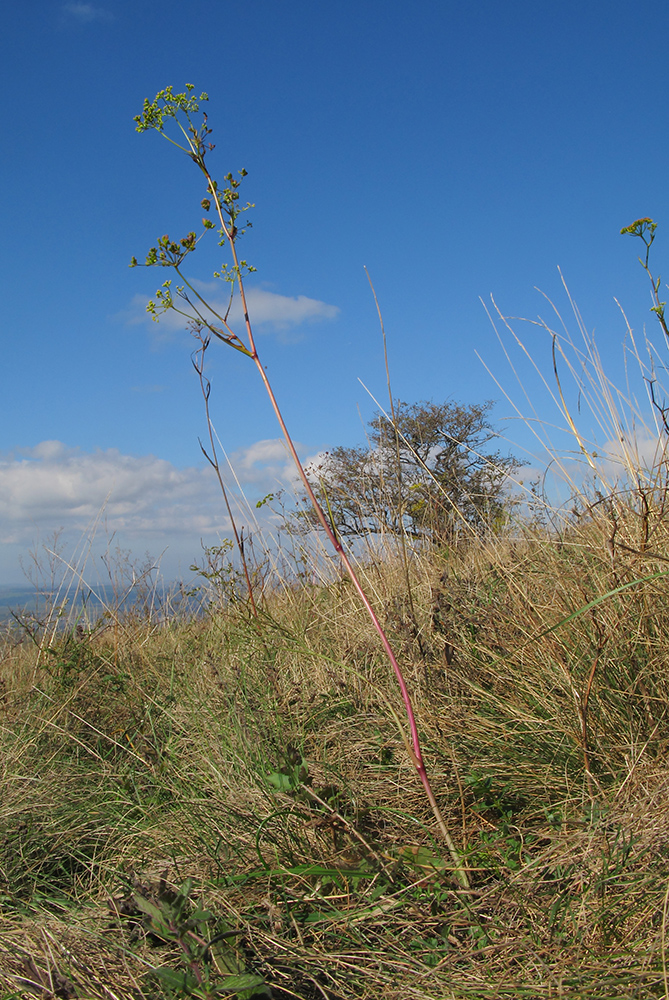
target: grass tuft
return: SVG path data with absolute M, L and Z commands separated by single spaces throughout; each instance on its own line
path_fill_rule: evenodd
M 345 584 L 311 584 L 266 591 L 260 629 L 238 600 L 191 620 L 182 616 L 149 628 L 135 615 L 105 631 L 56 635 L 46 653 L 14 634 L 4 638 L 0 814 L 0 979 L 6 996 L 134 997 L 228 995 L 238 981 L 240 996 L 425 998 L 663 996 L 669 806 L 666 644 L 669 534 L 654 496 L 641 511 L 635 498 L 590 506 L 559 532 L 530 524 L 441 553 L 416 555 L 410 562 L 413 612 L 407 613 L 405 565 L 398 559 L 359 567 L 373 585 L 377 613 L 405 663 L 440 805 L 466 866 L 471 891 L 463 890 L 406 753 L 399 703 L 371 624 Z M 182 929 L 156 931 L 156 910 L 173 904 L 188 885 Z M 230 931 L 217 958 L 207 942 Z

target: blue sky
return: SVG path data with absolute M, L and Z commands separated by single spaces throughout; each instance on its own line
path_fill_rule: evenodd
M 85 534 L 104 504 L 98 535 L 138 554 L 161 554 L 167 578 L 186 570 L 203 541 L 212 545 L 228 523 L 196 440 L 206 432 L 188 332 L 145 320 L 143 306 L 163 275 L 127 265 L 165 232 L 183 233 L 199 223 L 202 185 L 194 166 L 153 133 L 138 136 L 132 123 L 144 100 L 168 84 L 208 91 L 215 176 L 246 167 L 245 197 L 256 204 L 243 252 L 258 269 L 250 284 L 262 356 L 304 459 L 333 445 L 361 443 L 375 406 L 358 380 L 385 402 L 382 342 L 363 264 L 372 275 L 384 314 L 394 391 L 403 400 L 497 401 L 495 423 L 520 454 L 533 440 L 476 353 L 528 415 L 528 409 L 480 300 L 493 295 L 503 314 L 534 318 L 551 312 L 538 287 L 569 315 L 558 266 L 614 380 L 624 379 L 621 346 L 626 331 L 616 297 L 638 336 L 646 323 L 662 354 L 664 346 L 653 328 L 647 280 L 636 260 L 639 248 L 618 230 L 641 215 L 660 223 L 653 255 L 657 272 L 669 262 L 666 107 L 669 6 L 648 0 L 545 3 L 369 0 L 337 3 L 199 0 L 62 2 L 31 0 L 4 10 L 1 49 L 4 80 L 1 207 L 4 237 L 0 449 L 0 584 L 22 581 L 19 559 L 62 527 L 65 550 Z M 213 422 L 250 498 L 260 497 L 288 475 L 275 424 L 252 365 L 231 351 L 210 350 Z M 537 415 L 548 423 L 563 423 L 544 385 L 520 354 L 519 372 Z M 550 375 L 550 338 L 539 327 L 525 327 L 523 335 L 543 371 Z M 220 260 L 214 241 L 191 259 L 191 277 L 207 283 Z

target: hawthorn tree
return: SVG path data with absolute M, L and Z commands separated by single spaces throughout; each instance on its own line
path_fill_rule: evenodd
M 369 447 L 336 447 L 305 470 L 336 532 L 342 536 L 366 535 L 370 533 L 405 534 L 416 539 L 429 539 L 438 544 L 451 540 L 462 527 L 479 533 L 500 523 L 509 508 L 508 478 L 525 463 L 489 447 L 498 436 L 488 418 L 493 403 L 461 405 L 448 401 L 441 404 L 423 401 L 412 404 L 396 402 L 394 422 L 380 412 L 369 422 Z M 312 512 L 303 502 L 297 516 L 302 523 L 317 526 Z

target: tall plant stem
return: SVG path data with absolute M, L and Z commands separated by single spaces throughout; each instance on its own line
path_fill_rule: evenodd
M 221 473 L 214 438 L 210 412 L 209 401 L 211 386 L 209 381 L 204 374 L 204 364 L 205 354 L 210 342 L 208 338 L 203 338 L 200 332 L 193 334 L 199 339 L 201 346 L 193 358 L 193 365 L 198 376 L 204 401 L 206 418 L 211 454 L 200 444 L 201 449 L 205 457 L 212 467 L 217 477 L 223 497 L 242 565 L 252 612 L 257 623 L 259 617 L 249 571 L 242 540 L 239 534 L 229 500 L 228 494 Z M 198 354 L 200 358 L 196 360 Z
M 248 351 L 260 375 L 297 472 L 320 523 L 352 582 L 381 641 L 385 652 L 395 674 L 405 708 L 411 734 L 410 754 L 412 763 L 423 786 L 434 816 L 449 849 L 458 880 L 464 888 L 469 889 L 469 881 L 458 852 L 450 835 L 430 783 L 423 757 L 412 702 L 404 676 L 383 628 L 344 548 L 334 532 L 316 496 L 303 467 L 277 401 L 265 369 L 259 357 L 249 316 L 242 272 L 236 248 L 234 226 L 226 221 L 217 188 L 205 165 L 203 152 L 198 148 L 193 150 L 193 158 L 206 178 L 208 190 L 216 207 L 222 231 L 225 235 L 230 246 L 248 341 Z
M 408 554 L 404 526 L 404 509 L 402 497 L 402 470 L 399 431 L 394 398 L 392 393 L 385 326 L 375 289 L 370 275 L 366 266 L 364 268 L 372 293 L 377 311 L 382 336 L 387 386 L 395 441 L 395 452 L 397 471 L 399 506 L 398 510 L 400 543 L 408 597 L 411 616 L 421 655 L 425 661 L 425 650 L 418 627 L 413 597 L 413 589 L 411 583 Z M 428 678 L 426 666 L 426 682 Z
M 243 274 L 246 265 L 237 255 L 236 238 L 240 234 L 235 222 L 243 210 L 237 206 L 239 182 L 227 175 L 230 185 L 221 195 L 207 168 L 205 160 L 206 152 L 214 147 L 205 141 L 212 130 L 208 128 L 206 114 L 199 130 L 193 123 L 191 114 L 198 111 L 197 99 L 192 95 L 193 85 L 187 84 L 187 93 L 175 95 L 171 87 L 159 93 L 153 103 L 145 101 L 143 114 L 135 118 L 139 132 L 154 128 L 167 138 L 163 128 L 166 117 L 175 119 L 187 145 L 171 141 L 186 153 L 199 168 L 206 181 L 208 197 L 201 203 L 206 212 L 213 202 L 220 224 L 221 245 L 229 244 L 233 263 L 232 271 L 224 268 L 227 277 L 238 286 L 248 343 L 244 343 L 230 328 L 226 316 L 221 318 L 202 298 L 189 282 L 185 281 L 186 286 L 224 327 L 225 334 L 196 309 L 197 323 L 233 348 L 252 358 L 262 380 L 296 470 L 320 524 L 351 580 L 378 635 L 395 674 L 405 708 L 412 741 L 407 747 L 413 765 L 422 784 L 440 830 L 448 846 L 457 878 L 465 890 L 469 890 L 469 881 L 434 795 L 424 762 L 412 703 L 404 676 L 383 628 L 348 556 L 326 516 L 307 477 L 285 422 L 266 372 L 259 357 L 249 317 Z M 173 267 L 181 278 L 179 266 L 197 244 L 195 233 L 191 233 L 178 244 L 163 236 L 147 256 L 147 266 L 156 264 Z M 168 280 L 157 294 L 162 309 L 175 308 Z M 179 120 L 179 112 L 183 112 L 188 123 L 187 129 Z M 151 301 L 147 307 L 155 317 L 156 305 Z M 205 229 L 213 228 L 213 223 L 204 219 Z M 182 287 L 176 292 L 189 301 Z M 136 258 L 131 258 L 131 266 L 137 266 Z M 202 94 L 200 100 L 207 100 L 207 94 Z

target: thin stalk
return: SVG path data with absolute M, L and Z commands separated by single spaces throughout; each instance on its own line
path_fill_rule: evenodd
M 201 333 L 193 333 L 199 339 L 201 346 L 192 360 L 193 366 L 198 375 L 205 406 L 205 412 L 211 451 L 211 456 L 206 450 L 200 441 L 200 446 L 204 456 L 215 471 L 224 500 L 242 565 L 252 612 L 257 622 L 259 616 L 255 600 L 249 571 L 242 540 L 239 535 L 225 485 L 220 470 L 213 433 L 209 404 L 211 385 L 208 379 L 204 375 L 204 365 L 205 353 L 210 343 L 209 338 L 202 338 Z
M 320 504 L 305 472 L 286 424 L 264 367 L 258 355 L 249 315 L 243 279 L 235 242 L 234 226 L 229 225 L 226 221 L 216 186 L 204 162 L 204 154 L 200 149 L 193 149 L 193 158 L 206 178 L 208 190 L 215 205 L 222 231 L 229 242 L 240 297 L 248 340 L 249 352 L 261 378 L 297 472 L 319 521 L 337 555 L 341 561 L 380 639 L 397 681 L 405 708 L 411 734 L 411 760 L 424 789 L 437 823 L 452 852 L 455 848 L 432 789 L 422 754 L 419 735 L 412 702 L 404 676 L 383 628 L 361 584 L 349 557 L 334 532 Z M 456 873 L 463 888 L 469 889 L 469 881 L 459 858 Z
M 651 218 L 643 218 L 637 220 L 629 226 L 625 227 L 621 230 L 621 235 L 630 235 L 640 238 L 646 247 L 644 258 L 638 257 L 640 263 L 648 275 L 652 288 L 652 297 L 654 304 L 651 309 L 656 315 L 664 333 L 669 339 L 669 328 L 666 321 L 665 314 L 666 302 L 660 301 L 659 292 L 661 281 L 660 277 L 655 278 L 651 271 L 649 266 L 650 250 L 655 238 L 657 226 Z
M 194 127 L 190 114 L 198 110 L 196 101 L 190 95 L 193 85 L 187 85 L 189 95 L 172 95 L 171 87 L 160 93 L 152 106 L 145 102 L 145 115 L 137 117 L 138 131 L 156 127 L 166 139 L 163 129 L 164 111 L 159 102 L 169 105 L 168 117 L 178 118 L 175 106 L 184 113 L 189 123 L 188 131 L 178 122 L 189 148 L 180 146 L 200 169 L 207 183 L 207 191 L 213 201 L 220 224 L 222 243 L 229 243 L 233 264 L 230 276 L 239 291 L 248 343 L 244 345 L 223 320 L 228 337 L 205 322 L 204 326 L 231 347 L 251 356 L 263 383 L 297 472 L 319 522 L 349 576 L 378 635 L 397 679 L 411 732 L 410 757 L 424 789 L 436 820 L 454 859 L 457 878 L 465 890 L 469 890 L 469 881 L 449 834 L 431 786 L 422 755 L 419 736 L 411 699 L 404 676 L 381 624 L 346 552 L 331 526 L 317 498 L 300 460 L 264 367 L 260 361 L 250 321 L 242 271 L 236 247 L 238 232 L 235 222 L 241 210 L 235 207 L 237 182 L 231 180 L 224 209 L 218 189 L 205 164 L 206 151 L 214 147 L 204 142 L 211 131 L 207 126 L 206 115 L 201 130 Z M 179 275 L 179 265 L 197 243 L 193 233 L 192 238 L 177 245 L 159 241 L 161 249 L 160 263 L 174 267 Z M 167 292 L 161 297 L 164 308 L 173 307 L 173 302 L 167 282 Z M 152 259 L 146 258 L 149 264 L 158 263 L 157 252 L 154 248 Z M 208 198 L 203 206 L 207 211 L 211 204 Z M 137 263 L 133 257 L 131 267 Z
M 399 431 L 394 398 L 392 393 L 385 327 L 377 296 L 370 274 L 365 266 L 364 268 L 372 293 L 377 311 L 382 335 L 387 386 L 394 433 L 397 470 L 400 539 L 400 543 L 408 597 L 411 616 L 421 655 L 425 661 L 425 648 L 418 627 L 413 597 L 406 540 L 406 532 L 404 526 L 404 509 L 402 495 L 402 470 Z M 426 681 L 428 680 L 427 667 L 426 669 Z

